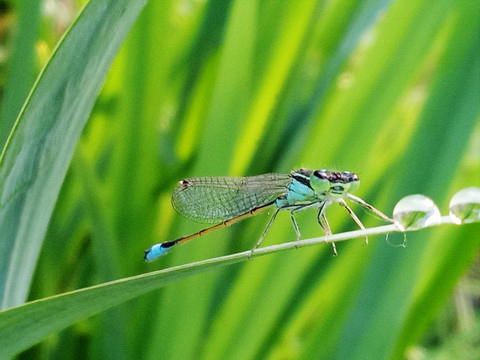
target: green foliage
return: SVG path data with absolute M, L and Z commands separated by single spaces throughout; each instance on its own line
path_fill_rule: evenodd
M 450 197 L 463 186 L 479 186 L 480 41 L 480 2 L 467 0 L 330 1 L 297 0 L 291 1 L 151 1 L 137 19 L 112 66 L 111 61 L 143 4 L 139 1 L 91 0 L 55 49 L 55 18 L 44 18 L 34 52 L 31 36 L 21 26 L 9 63 L 31 64 L 34 53 L 39 61 L 46 46 L 52 53 L 24 105 L 2 154 L 0 167 L 0 296 L 4 311 L 0 313 L 0 350 L 5 357 L 40 343 L 26 351 L 23 357 L 214 359 L 230 358 L 307 359 L 404 359 L 420 341 L 477 255 L 480 225 L 446 226 L 407 234 L 407 248 L 390 246 L 404 239 L 371 237 L 368 248 L 359 239 L 336 245 L 340 256 L 333 258 L 327 245 L 280 252 L 241 262 L 244 257 L 234 256 L 156 272 L 147 272 L 252 248 L 269 218 L 263 214 L 185 245 L 153 264 L 142 263 L 143 250 L 152 244 L 192 233 L 202 227 L 174 215 L 168 199 L 177 180 L 188 176 L 251 175 L 267 172 L 287 172 L 298 167 L 347 169 L 359 173 L 362 183 L 357 195 L 389 214 L 400 197 L 419 192 L 432 198 L 446 214 Z M 5 77 L 0 139 L 6 139 L 28 80 Z M 287 214 L 280 214 L 264 242 L 268 244 L 289 242 L 296 237 Z M 332 206 L 327 213 L 335 233 L 356 228 L 343 211 Z M 303 238 L 319 236 L 315 212 L 298 216 Z M 40 8 L 25 13 L 25 7 L 16 9 L 20 25 L 25 16 L 38 20 Z M 358 210 L 358 214 L 368 226 L 380 221 Z M 98 95 L 108 69 L 107 81 Z M 13 75 L 19 67 L 8 67 Z

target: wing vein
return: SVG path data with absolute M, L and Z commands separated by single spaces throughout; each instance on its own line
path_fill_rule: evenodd
M 276 174 L 272 173 L 249 177 L 201 177 L 185 179 L 179 182 L 172 195 L 172 205 L 177 212 L 188 219 L 204 223 L 215 223 L 227 220 L 245 213 L 259 206 L 265 205 L 288 192 L 287 186 L 291 178 L 289 174 Z

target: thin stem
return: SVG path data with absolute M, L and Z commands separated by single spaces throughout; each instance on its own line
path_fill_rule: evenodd
M 216 263 L 229 262 L 234 263 L 252 258 L 290 249 L 315 245 L 322 243 L 330 243 L 343 241 L 370 236 L 385 234 L 395 232 L 402 232 L 393 224 L 376 227 L 352 231 L 314 238 L 296 241 L 293 241 L 275 245 L 268 246 L 256 249 L 252 252 L 251 250 L 244 251 L 237 253 L 209 259 L 187 264 L 176 266 L 169 269 L 179 269 L 185 267 L 192 267 Z M 430 227 L 445 224 L 455 224 L 449 215 L 441 217 L 441 221 L 437 224 Z M 411 230 L 407 229 L 406 232 L 419 230 L 421 229 Z

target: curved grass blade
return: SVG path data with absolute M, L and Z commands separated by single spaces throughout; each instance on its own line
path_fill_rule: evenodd
M 169 284 L 191 276 L 243 261 L 267 254 L 330 242 L 361 238 L 367 235 L 383 234 L 399 230 L 393 225 L 386 225 L 378 227 L 336 234 L 330 236 L 291 242 L 257 249 L 253 255 L 250 250 L 234 254 L 183 265 L 109 282 L 94 286 L 35 301 L 0 312 L 0 358 L 8 358 L 33 345 L 48 335 L 66 328 L 81 319 L 111 308 L 124 302 Z M 449 222 L 448 216 L 444 221 Z
M 63 38 L 36 82 L 17 120 L 0 159 L 0 308 L 7 308 L 24 302 L 53 208 L 76 145 L 111 63 L 132 24 L 145 4 L 145 0 L 132 2 L 127 0 L 94 0 L 89 2 Z

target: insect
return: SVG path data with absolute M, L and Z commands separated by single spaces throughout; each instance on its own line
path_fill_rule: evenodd
M 344 207 L 350 216 L 362 230 L 366 228 L 344 200 L 348 199 L 363 206 L 385 221 L 394 222 L 390 218 L 363 200 L 351 194 L 359 185 L 359 179 L 356 174 L 348 171 L 341 172 L 325 170 L 308 170 L 303 168 L 287 174 L 270 173 L 256 176 L 244 177 L 198 177 L 181 180 L 175 189 L 172 196 L 172 204 L 175 210 L 184 217 L 198 222 L 216 224 L 195 233 L 173 240 L 156 244 L 144 252 L 144 261 L 152 261 L 169 252 L 175 245 L 184 243 L 207 234 L 220 228 L 227 227 L 239 221 L 257 214 L 271 208 L 275 209 L 271 218 L 252 251 L 252 253 L 261 243 L 280 210 L 289 210 L 291 219 L 298 241 L 301 236 L 295 217 L 297 212 L 313 208 L 318 208 L 317 220 L 319 224 L 327 236 L 332 234 L 330 226 L 325 215 L 325 209 L 332 203 L 337 203 Z M 337 254 L 335 244 L 332 243 L 334 254 Z

